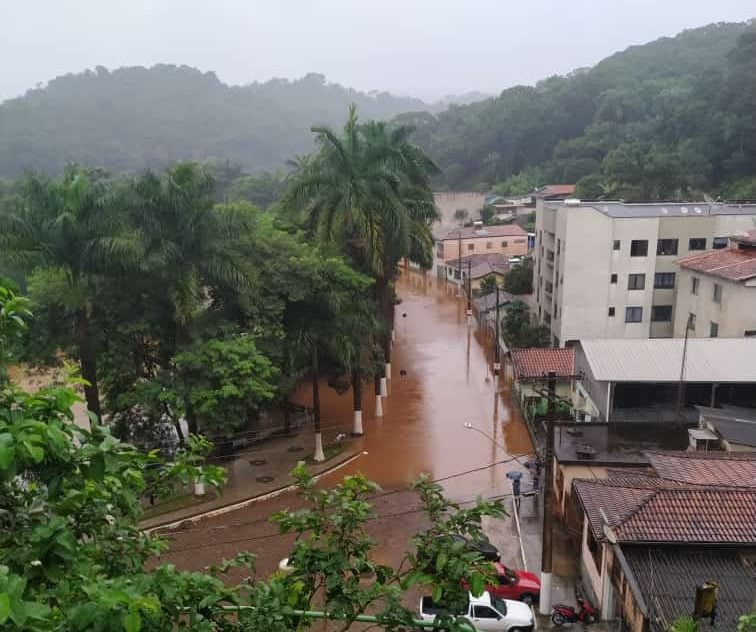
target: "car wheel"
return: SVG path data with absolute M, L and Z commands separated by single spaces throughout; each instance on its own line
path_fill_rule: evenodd
M 532 605 L 536 602 L 536 598 L 534 594 L 525 593 L 527 594 L 522 594 L 519 599 L 519 600 L 528 605 Z
M 554 624 L 560 626 L 564 625 L 566 621 L 565 617 L 561 614 L 557 612 L 555 612 L 554 614 L 553 612 L 551 619 Z

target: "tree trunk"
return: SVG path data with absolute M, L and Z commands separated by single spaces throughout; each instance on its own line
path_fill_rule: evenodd
M 321 462 L 325 460 L 322 444 L 320 395 L 319 388 L 319 370 L 317 349 L 315 347 L 312 354 L 312 380 L 313 402 L 313 417 L 315 433 L 315 451 L 313 459 L 317 462 Z
M 357 436 L 361 436 L 363 433 L 362 416 L 362 390 L 361 373 L 358 368 L 353 370 L 352 375 L 353 405 L 353 426 L 352 435 Z
M 95 351 L 91 336 L 89 315 L 87 307 L 78 311 L 75 316 L 75 329 L 82 377 L 90 384 L 84 386 L 85 397 L 88 410 L 97 416 L 99 423 L 102 418 L 97 380 L 97 363 Z

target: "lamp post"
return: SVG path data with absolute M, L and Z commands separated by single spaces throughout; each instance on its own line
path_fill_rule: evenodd
M 495 321 L 494 325 L 495 335 L 494 362 L 494 374 L 499 376 L 500 368 L 500 355 L 499 332 L 499 304 L 500 300 L 499 291 L 499 284 L 496 282 L 495 289 Z

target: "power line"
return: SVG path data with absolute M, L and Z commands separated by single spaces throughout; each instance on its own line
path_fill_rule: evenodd
M 268 521 L 268 517 L 215 526 L 192 529 L 178 529 L 167 531 L 160 531 L 158 527 L 156 530 L 161 535 L 186 534 L 227 529 L 257 524 Z M 439 483 L 456 478 L 489 469 L 498 465 L 508 463 L 514 461 L 519 461 L 520 457 L 529 456 L 526 454 L 519 454 L 482 466 L 459 472 L 428 481 L 432 483 Z M 366 497 L 365 500 L 371 501 L 383 498 L 400 493 L 410 493 L 413 491 L 409 488 L 401 488 L 391 491 L 383 492 Z

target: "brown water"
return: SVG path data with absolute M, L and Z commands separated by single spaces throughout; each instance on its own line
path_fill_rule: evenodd
M 510 398 L 509 384 L 493 375 L 490 357 L 491 342 L 475 325 L 466 323 L 466 302 L 454 295 L 454 288 L 429 276 L 405 271 L 396 288 L 403 302 L 396 307 L 396 338 L 392 361 L 392 378 L 389 383 L 389 397 L 384 399 L 384 418 L 374 418 L 374 392 L 372 386 L 364 389 L 364 436 L 357 444 L 368 453 L 324 481 L 331 484 L 346 474 L 360 471 L 386 488 L 404 485 L 425 471 L 434 479 L 469 471 L 515 455 L 531 452 L 532 446 L 525 425 Z M 444 486 L 454 498 L 478 494 L 491 495 L 508 491 L 509 486 L 504 476 L 509 469 L 523 469 L 521 462 L 514 461 L 445 481 Z M 352 416 L 352 391 L 340 395 L 324 385 L 321 391 L 323 424 L 332 428 L 336 424 L 345 430 L 350 428 Z M 295 398 L 302 403 L 311 403 L 310 391 L 305 384 Z M 488 435 L 463 427 L 468 422 Z M 406 371 L 406 377 L 400 377 L 400 370 Z

